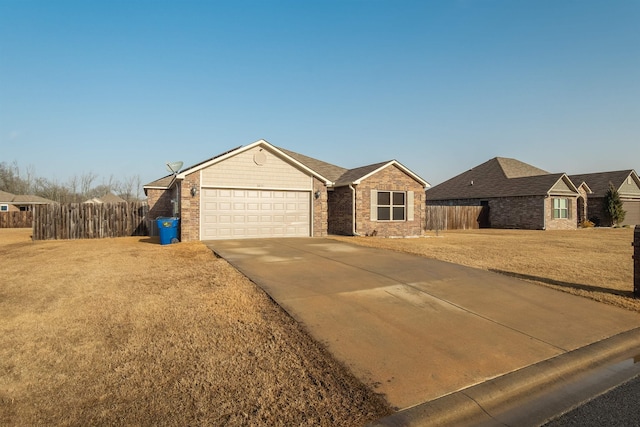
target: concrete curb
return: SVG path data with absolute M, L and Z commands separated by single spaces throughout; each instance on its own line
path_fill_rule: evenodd
M 571 381 L 588 371 L 594 370 L 620 360 L 632 350 L 640 347 L 640 328 L 636 328 L 507 374 L 452 393 L 439 398 L 401 411 L 370 424 L 371 427 L 432 426 L 460 426 L 496 422 L 494 415 L 506 412 L 542 395 L 559 384 Z

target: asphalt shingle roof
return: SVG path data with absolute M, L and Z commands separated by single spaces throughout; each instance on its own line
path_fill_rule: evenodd
M 35 195 L 16 195 L 4 191 L 0 191 L 0 202 L 7 203 L 28 205 L 26 204 L 52 204 L 57 202 Z
M 629 175 L 633 173 L 633 170 L 622 170 L 616 171 L 595 173 L 570 175 L 569 177 L 577 186 L 584 182 L 588 185 L 592 192 L 592 197 L 604 197 L 609 187 L 609 183 L 612 183 L 616 189 L 619 189 Z
M 171 174 L 156 180 L 144 185 L 144 188 L 150 187 L 153 188 L 168 188 L 171 184 L 173 182 L 174 178 L 175 175 Z
M 344 174 L 349 170 L 311 157 L 309 157 L 296 152 L 279 147 L 275 147 L 302 164 L 333 182 L 335 182 Z
M 391 161 L 388 161 L 364 166 L 348 170 L 335 181 L 336 187 L 344 186 L 348 185 L 369 174 L 389 163 Z
M 11 202 L 15 196 L 14 194 L 3 191 L 0 190 L 0 202 Z
M 325 162 L 279 147 L 277 148 L 283 152 L 309 168 L 315 171 L 334 182 L 336 187 L 345 186 L 350 184 L 391 162 L 391 161 L 382 162 L 351 169 L 344 168 Z
M 479 198 L 544 195 L 563 177 L 563 173 L 550 174 L 543 170 L 519 161 L 515 159 L 496 157 L 427 190 L 427 200 L 475 199 Z
M 329 180 L 337 186 L 342 186 L 350 184 L 389 163 L 391 161 L 377 163 L 352 169 L 348 169 L 326 162 L 280 147 L 272 146 L 306 167 L 325 178 Z M 144 188 L 168 188 L 173 184 L 174 175 L 169 175 L 144 185 Z M 195 168 L 219 157 L 237 150 L 243 146 L 241 146 L 206 160 L 190 167 L 182 169 L 185 171 Z

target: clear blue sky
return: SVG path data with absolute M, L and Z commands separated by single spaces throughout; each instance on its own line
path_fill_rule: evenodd
M 139 174 L 144 183 L 165 175 L 166 161 L 183 160 L 187 166 L 258 139 L 345 167 L 354 167 L 395 158 L 434 185 L 495 156 L 512 157 L 552 172 L 582 173 L 640 167 L 640 1 L 486 0 L 400 1 L 396 0 L 212 1 L 136 1 L 0 0 L 0 161 L 34 167 L 37 175 L 63 183 L 71 176 L 93 171 L 103 179 Z

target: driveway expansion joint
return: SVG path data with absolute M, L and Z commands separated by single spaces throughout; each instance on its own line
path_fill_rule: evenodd
M 500 377 L 519 378 L 527 367 L 543 370 L 553 359 L 575 361 L 576 350 L 616 335 L 640 326 L 640 318 L 635 313 L 499 274 L 417 256 L 363 247 L 321 238 L 243 240 L 207 242 L 207 245 L 261 288 L 298 322 L 340 362 L 365 384 L 378 383 L 377 392 L 384 395 L 391 407 L 419 409 L 399 411 L 402 416 L 420 413 L 425 401 L 431 414 L 438 414 L 433 405 L 439 401 L 450 420 L 451 408 L 463 407 L 481 417 L 494 412 L 494 403 L 506 394 L 497 385 L 515 387 Z M 273 263 L 268 260 L 284 258 L 293 262 Z M 567 363 L 569 371 L 577 368 L 577 364 Z M 603 354 L 610 354 L 606 347 L 598 347 Z M 484 397 L 474 393 L 484 389 Z

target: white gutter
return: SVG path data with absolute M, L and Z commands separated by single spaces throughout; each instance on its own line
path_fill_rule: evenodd
M 352 232 L 353 236 L 359 236 L 359 235 L 356 231 L 356 191 L 352 184 L 347 185 L 351 189 L 352 193 Z

